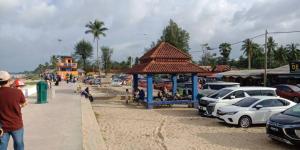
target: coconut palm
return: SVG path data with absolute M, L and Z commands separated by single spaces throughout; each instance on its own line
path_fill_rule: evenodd
M 94 39 L 94 42 L 96 39 L 97 45 L 97 62 L 99 69 L 99 76 L 100 74 L 100 64 L 99 64 L 100 62 L 99 57 L 98 42 L 101 35 L 104 36 L 106 36 L 105 31 L 109 29 L 105 27 L 104 26 L 104 22 L 100 21 L 98 21 L 97 19 L 93 22 L 91 21 L 85 26 L 89 29 L 85 31 L 86 34 L 90 34 L 89 33 L 93 35 Z
M 278 49 L 274 51 L 274 61 L 275 59 L 278 64 L 278 66 L 280 66 L 286 64 L 288 60 L 288 50 L 284 47 L 282 45 L 278 48 L 276 48 Z
M 83 40 L 82 40 L 76 44 L 75 47 L 75 54 L 80 56 L 83 61 L 83 66 L 85 71 L 87 71 L 87 67 L 86 63 L 87 65 L 86 61 L 88 58 L 92 56 L 92 48 L 93 50 L 91 43 L 87 41 Z
M 275 51 L 278 44 L 276 43 L 275 42 L 273 38 L 273 37 L 270 36 L 267 41 L 267 52 L 269 63 L 269 68 L 273 67 L 272 66 L 272 62 L 274 51 Z
M 241 50 L 245 52 L 243 53 L 246 54 L 248 59 L 248 68 L 250 71 L 251 67 L 251 63 L 253 54 L 253 51 L 256 51 L 254 50 L 259 48 L 259 45 L 255 43 L 250 39 L 246 39 L 244 42 L 244 44 L 242 46 Z
M 229 60 L 229 56 L 232 49 L 231 46 L 231 44 L 227 43 L 223 43 L 219 45 L 219 49 L 220 53 L 223 57 L 223 63 L 226 64 L 227 64 L 228 60 Z
M 300 57 L 300 51 L 297 47 L 299 46 L 299 44 L 291 43 L 292 44 L 288 44 L 286 47 L 287 51 L 288 49 L 289 55 L 289 60 L 292 61 L 298 60 Z

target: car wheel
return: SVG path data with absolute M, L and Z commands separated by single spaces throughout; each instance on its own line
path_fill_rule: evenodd
M 246 116 L 242 116 L 239 120 L 239 126 L 243 128 L 247 128 L 251 126 L 252 122 L 250 117 Z
M 298 97 L 294 97 L 293 100 L 295 103 L 299 103 L 299 98 Z

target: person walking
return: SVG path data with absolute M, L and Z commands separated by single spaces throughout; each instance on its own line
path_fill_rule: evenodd
M 10 137 L 11 136 L 12 136 L 14 145 L 14 150 L 24 150 L 24 139 L 23 141 L 24 132 L 22 116 L 21 112 L 21 108 L 25 106 L 26 105 L 26 101 L 24 96 L 21 90 L 15 88 L 11 88 L 10 85 L 10 75 L 8 72 L 4 71 L 0 71 L 0 121 L 2 128 L 4 132 L 2 136 L 0 138 L 1 142 L 0 146 L 0 150 L 7 150 L 8 145 Z

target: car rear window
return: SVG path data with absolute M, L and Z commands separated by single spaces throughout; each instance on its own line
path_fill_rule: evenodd
M 275 90 L 247 90 L 249 91 L 244 91 L 250 96 L 276 96 L 276 94 Z

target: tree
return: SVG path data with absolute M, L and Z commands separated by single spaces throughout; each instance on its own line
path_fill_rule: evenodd
M 275 51 L 278 44 L 276 43 L 275 42 L 273 38 L 274 37 L 269 36 L 271 37 L 268 37 L 267 44 L 267 52 L 269 63 L 269 68 L 272 68 L 272 63 L 274 52 Z
M 164 28 L 162 35 L 159 41 L 157 42 L 167 42 L 171 44 L 179 49 L 180 49 L 186 52 L 190 49 L 189 44 L 189 33 L 185 30 L 181 28 L 172 20 L 170 20 L 169 23 L 169 25 Z
M 287 51 L 288 49 L 289 56 L 289 60 L 292 61 L 298 60 L 300 57 L 300 51 L 297 47 L 299 46 L 299 44 L 291 43 L 290 45 L 289 43 L 286 47 Z
M 108 47 L 103 46 L 102 48 L 101 46 L 102 54 L 102 58 L 103 66 L 105 73 L 106 76 L 111 67 L 111 62 L 112 64 L 111 60 L 112 52 L 113 54 L 113 49 L 112 49 Z
M 220 53 L 223 57 L 222 60 L 223 60 L 223 64 L 227 64 L 228 62 L 230 53 L 232 49 L 231 46 L 231 44 L 227 43 L 223 43 L 219 45 L 219 49 Z
M 137 56 L 135 59 L 134 65 L 140 64 L 139 63 L 139 58 Z
M 248 59 L 248 67 L 249 71 L 251 69 L 251 65 L 252 61 L 251 61 L 253 54 L 253 52 L 254 50 L 259 48 L 259 45 L 255 43 L 250 39 L 246 39 L 244 42 L 244 44 L 242 46 L 241 50 L 245 52 L 243 53 L 246 54 Z
M 132 66 L 132 57 L 130 55 L 127 59 L 127 63 L 129 68 Z
M 100 62 L 99 57 L 98 46 L 98 42 L 101 35 L 104 36 L 106 36 L 105 31 L 109 29 L 105 27 L 104 26 L 104 22 L 96 20 L 93 22 L 91 21 L 85 26 L 89 29 L 85 31 L 86 34 L 90 34 L 89 33 L 93 35 L 94 39 L 94 42 L 96 39 L 97 43 L 97 62 L 99 70 L 99 76 L 100 74 Z
M 87 59 L 91 57 L 92 56 L 92 52 L 93 48 L 90 42 L 83 40 L 79 41 L 75 46 L 75 55 L 79 55 L 83 61 L 83 67 L 86 72 L 87 72 L 87 67 L 86 63 Z
M 275 61 L 277 65 L 277 67 L 283 65 L 287 63 L 288 59 L 288 50 L 284 47 L 282 45 L 278 48 L 276 48 L 278 49 L 274 51 L 274 59 L 277 61 Z
M 58 58 L 58 56 L 52 55 L 50 59 L 51 67 L 54 68 L 57 66 Z

